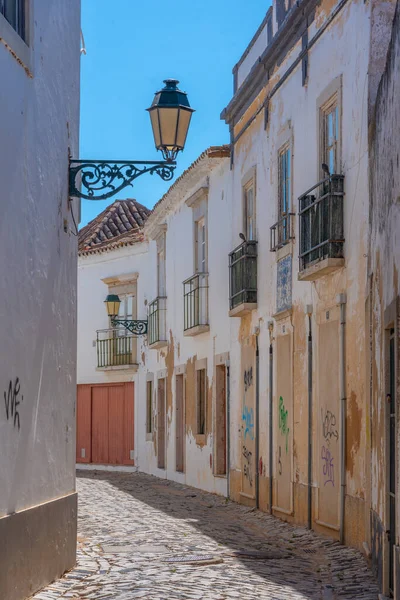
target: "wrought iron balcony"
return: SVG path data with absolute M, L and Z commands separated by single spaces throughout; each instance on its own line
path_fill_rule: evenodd
M 344 176 L 335 174 L 328 177 L 311 188 L 299 198 L 300 253 L 300 263 L 299 268 L 300 272 L 315 266 L 326 259 L 327 269 L 331 270 L 343 264 L 344 252 L 344 234 L 343 211 L 344 183 Z
M 122 328 L 115 328 L 113 329 L 97 330 L 97 368 L 123 367 L 136 365 L 136 336 L 130 335 L 126 335 L 126 330 Z
M 209 330 L 208 313 L 208 273 L 197 273 L 183 282 L 184 290 L 184 335 L 196 335 Z
M 294 213 L 287 213 L 270 228 L 270 249 L 273 253 L 278 250 L 287 244 L 294 239 Z
M 239 316 L 256 308 L 257 304 L 257 241 L 245 241 L 233 251 L 229 255 L 230 285 L 230 316 Z
M 165 346 L 167 343 L 166 328 L 166 305 L 167 297 L 158 297 L 149 304 L 148 319 L 148 341 L 149 347 L 155 348 Z

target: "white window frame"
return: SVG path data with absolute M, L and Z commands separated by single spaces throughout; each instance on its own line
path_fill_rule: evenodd
M 326 116 L 332 111 L 333 107 L 337 107 L 337 136 L 335 145 L 336 159 L 335 171 L 331 171 L 331 174 L 341 174 L 342 170 L 342 77 L 338 75 L 317 99 L 317 117 L 319 133 L 318 171 L 320 180 L 326 179 L 326 174 L 322 169 L 322 163 L 327 163 L 326 125 Z
M 242 180 L 242 202 L 243 224 L 243 232 L 247 241 L 257 241 L 257 229 L 256 206 L 256 170 L 253 166 L 246 174 Z M 251 216 L 249 215 L 248 204 L 248 200 L 250 189 L 252 196 L 252 212 Z
M 153 410 L 154 388 L 154 378 L 146 380 L 146 435 L 152 435 L 153 431 Z M 149 393 L 150 390 L 150 395 Z
M 33 31 L 32 33 L 33 10 L 33 0 L 23 0 L 24 6 L 24 38 L 19 34 L 1 12 L 0 15 L 0 39 L 6 48 L 26 70 L 28 75 L 32 76 L 32 68 L 33 64 L 32 57 L 32 52 L 30 47 Z
M 166 236 L 164 232 L 157 240 L 157 297 L 166 297 L 167 294 L 166 285 Z
M 195 259 L 196 273 L 207 273 L 207 235 L 206 222 L 205 215 L 195 222 Z
M 288 216 L 291 211 L 292 203 L 292 146 L 290 140 L 280 148 L 278 155 L 278 220 L 280 223 L 278 226 L 278 244 L 285 244 L 289 242 L 291 234 L 290 229 L 290 221 L 287 219 L 281 223 L 281 220 Z M 284 161 L 285 155 L 288 159 L 285 164 Z

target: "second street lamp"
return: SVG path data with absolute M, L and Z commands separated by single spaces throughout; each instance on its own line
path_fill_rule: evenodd
M 130 332 L 135 335 L 141 335 L 147 333 L 147 320 L 129 319 L 124 319 L 118 318 L 118 315 L 121 302 L 119 296 L 115 294 L 108 294 L 104 302 L 106 306 L 107 314 L 110 319 L 112 326 L 121 325 Z
M 103 200 L 113 196 L 132 183 L 136 178 L 145 173 L 158 174 L 163 180 L 168 181 L 172 179 L 176 165 L 175 158 L 184 148 L 193 110 L 190 106 L 186 93 L 178 89 L 178 81 L 173 79 L 166 79 L 164 88 L 157 92 L 149 110 L 156 148 L 161 151 L 165 159 L 164 161 L 122 161 L 70 159 L 69 172 L 69 196 L 91 200 Z

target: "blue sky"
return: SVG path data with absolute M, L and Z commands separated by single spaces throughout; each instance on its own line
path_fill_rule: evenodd
M 181 89 L 187 92 L 192 107 L 196 109 L 192 121 L 185 150 L 178 158 L 177 177 L 208 146 L 229 142 L 228 128 L 219 118 L 220 112 L 232 97 L 232 69 L 261 22 L 270 4 L 269 0 L 202 0 L 169 2 L 158 0 L 146 3 L 133 0 L 82 0 L 82 27 L 87 53 L 81 57 L 81 103 L 80 158 L 96 159 L 162 160 L 161 155 L 155 150 L 149 117 L 145 109 L 150 106 L 154 95 L 167 77 L 179 79 Z M 172 184 L 164 182 L 157 176 L 144 175 L 136 181 L 133 188 L 126 188 L 117 198 L 132 197 L 151 208 Z M 102 202 L 82 200 L 82 226 L 92 219 L 113 200 Z

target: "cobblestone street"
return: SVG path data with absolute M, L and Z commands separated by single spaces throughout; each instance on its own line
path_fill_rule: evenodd
M 172 599 L 266 599 L 277 600 L 354 598 L 377 600 L 378 589 L 365 560 L 360 554 L 329 540 L 317 536 L 303 528 L 295 528 L 265 514 L 227 501 L 223 498 L 143 474 L 94 472 L 80 471 L 77 480 L 79 496 L 78 560 L 76 568 L 61 579 L 35 595 L 34 600 L 57 600 L 62 598 L 91 600 Z M 205 558 L 206 564 L 178 562 L 182 558 Z

